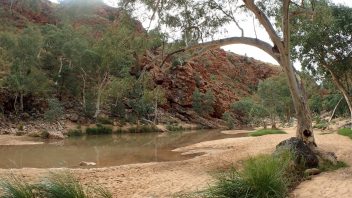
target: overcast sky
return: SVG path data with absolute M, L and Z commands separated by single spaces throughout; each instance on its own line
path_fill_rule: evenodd
M 222 47 L 226 50 L 234 52 L 238 54 L 244 55 L 267 62 L 275 64 L 278 64 L 273 58 L 261 50 L 257 48 L 251 46 L 239 44 L 235 44 L 237 45 L 231 45 L 224 47 Z M 252 20 L 242 21 L 241 25 L 244 30 L 245 34 L 245 36 L 250 37 L 255 37 L 253 25 L 253 21 Z M 271 42 L 266 32 L 257 23 L 256 28 L 256 30 L 258 38 L 268 42 L 271 43 Z M 240 36 L 240 32 L 236 29 L 235 30 L 232 26 L 226 28 L 228 32 L 227 35 L 230 36 Z M 333 3 L 346 5 L 352 8 L 352 0 L 332 0 Z M 116 2 L 116 0 L 104 0 L 107 4 L 113 6 Z M 149 24 L 149 20 L 142 21 L 143 24 L 146 28 Z M 296 68 L 300 70 L 300 65 L 299 63 L 295 63 Z M 58 0 L 49 0 L 53 2 L 58 2 Z

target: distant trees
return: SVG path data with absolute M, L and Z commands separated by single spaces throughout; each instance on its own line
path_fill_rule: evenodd
M 10 58 L 8 59 L 10 66 L 10 74 L 6 78 L 5 85 L 8 89 L 14 93 L 14 103 L 13 105 L 16 112 L 23 112 L 24 108 L 24 97 L 30 95 L 45 96 L 50 90 L 50 83 L 46 76 L 43 72 L 39 67 L 38 61 L 38 57 L 40 54 L 41 44 L 42 42 L 39 30 L 32 28 L 27 28 L 18 36 L 11 36 L 10 34 L 4 33 L 0 36 L 0 46 L 6 51 Z
M 242 120 L 238 120 L 243 124 L 249 124 L 260 125 L 266 128 L 267 122 L 269 119 L 272 128 L 277 128 L 276 123 L 278 119 L 282 120 L 284 122 L 289 122 L 293 114 L 293 109 L 292 99 L 289 94 L 289 89 L 286 83 L 286 76 L 282 75 L 272 77 L 260 82 L 258 86 L 258 90 L 252 98 L 246 98 L 239 101 L 233 103 L 231 107 L 234 114 L 240 115 L 241 119 Z
M 329 79 L 334 83 L 336 87 L 341 93 L 346 101 L 351 114 L 351 123 L 352 121 L 352 77 L 352 40 L 351 36 L 352 28 L 351 24 L 352 18 L 352 8 L 342 6 L 338 6 L 329 4 L 325 1 L 317 1 L 317 9 L 320 9 L 313 18 L 308 18 L 303 16 L 293 21 L 293 49 L 295 57 L 301 61 L 304 68 L 315 75 L 319 75 Z

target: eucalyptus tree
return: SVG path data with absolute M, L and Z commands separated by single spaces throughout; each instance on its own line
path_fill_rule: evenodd
M 19 110 L 22 112 L 24 109 L 24 97 L 30 94 L 35 95 L 42 96 L 47 94 L 50 89 L 50 83 L 43 72 L 39 67 L 39 61 L 38 57 L 42 46 L 42 38 L 40 33 L 37 29 L 28 27 L 30 28 L 23 29 L 22 33 L 17 36 L 10 35 L 9 33 L 3 33 L 0 37 L 0 47 L 5 50 L 6 50 L 9 57 L 7 61 L 10 66 L 10 73 L 8 74 L 4 83 L 7 88 L 15 94 L 14 103 L 14 108 L 16 112 L 18 112 L 17 105 L 19 102 Z
M 349 7 L 333 5 L 325 1 L 318 1 L 317 6 L 319 10 L 313 18 L 301 17 L 293 22 L 294 27 L 293 42 L 293 46 L 294 53 L 299 60 L 301 60 L 303 67 L 307 70 L 315 74 L 331 80 L 343 96 L 347 103 L 351 116 L 351 123 L 352 121 L 352 42 L 352 38 L 351 34 L 352 30 L 352 8 Z
M 144 0 L 123 0 L 120 4 L 131 9 L 139 3 L 143 3 L 159 17 L 159 22 L 172 27 L 178 27 L 184 33 L 188 33 L 183 30 L 190 29 L 195 30 L 197 34 L 192 43 L 179 50 L 179 52 L 188 51 L 194 51 L 201 53 L 206 50 L 232 44 L 244 44 L 256 47 L 267 53 L 275 59 L 282 67 L 287 77 L 289 87 L 296 113 L 298 123 L 296 136 L 311 145 L 315 145 L 314 135 L 312 131 L 311 114 L 307 102 L 303 85 L 298 77 L 291 61 L 290 43 L 291 33 L 290 22 L 292 18 L 300 15 L 313 14 L 313 5 L 307 6 L 309 1 L 295 1 L 291 0 L 273 1 L 269 1 L 265 0 L 261 1 L 247 0 L 240 2 L 236 0 L 201 0 L 197 1 L 175 0 L 160 0 L 156 1 Z M 239 24 L 236 16 L 240 10 L 245 10 L 252 14 L 263 27 L 269 36 L 271 43 L 257 38 L 250 37 L 246 37 L 243 28 L 238 28 Z M 213 35 L 219 27 L 223 27 L 228 22 L 233 22 L 233 28 L 241 30 L 241 36 L 231 36 L 221 39 L 214 39 Z M 181 15 L 179 10 L 187 10 L 193 10 L 191 15 L 187 14 Z M 272 18 L 276 18 L 281 21 L 277 23 L 271 21 Z M 211 39 L 211 41 L 203 42 L 203 38 Z M 192 23 L 184 23 L 188 21 Z

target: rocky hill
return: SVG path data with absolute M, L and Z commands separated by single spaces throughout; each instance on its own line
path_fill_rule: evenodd
M 150 64 L 151 60 L 145 57 L 138 66 L 151 74 L 156 84 L 162 86 L 166 93 L 167 103 L 160 108 L 166 114 L 187 122 L 200 123 L 207 126 L 216 127 L 219 120 L 225 111 L 227 111 L 232 103 L 244 97 L 251 95 L 260 81 L 278 73 L 281 70 L 276 66 L 258 61 L 254 59 L 242 56 L 219 49 L 215 49 L 207 52 L 201 56 L 192 59 L 176 67 L 171 60 L 166 61 L 165 65 L 161 68 L 159 64 Z M 25 27 L 28 23 L 37 25 L 46 24 L 57 24 L 61 21 L 57 15 L 61 11 L 57 5 L 45 0 L 40 0 L 34 5 L 22 0 L 13 1 L 9 0 L 0 0 L 0 20 L 2 24 L 0 28 L 8 30 L 11 29 L 16 32 Z M 97 7 L 92 15 L 78 18 L 73 21 L 73 26 L 88 26 L 92 28 L 95 36 L 99 37 L 106 28 L 111 25 L 118 25 L 121 12 L 117 9 L 105 5 L 101 5 Z M 215 103 L 213 104 L 214 112 L 209 115 L 198 115 L 192 108 L 192 97 L 196 88 L 203 93 L 211 90 L 215 97 Z M 136 21 L 137 32 L 146 33 L 140 22 Z M 6 102 L 6 97 L 3 93 L 1 100 Z
M 207 52 L 201 56 L 194 59 L 182 65 L 173 68 L 172 63 L 168 62 L 162 69 L 157 65 L 148 65 L 147 71 L 151 73 L 156 84 L 160 85 L 166 90 L 168 103 L 163 108 L 167 111 L 181 120 L 205 124 L 209 126 L 216 126 L 225 111 L 229 110 L 231 104 L 236 101 L 249 96 L 254 92 L 259 82 L 280 72 L 280 67 L 259 61 L 249 57 L 241 56 L 231 52 L 227 52 L 221 49 L 216 49 Z M 192 106 L 193 93 L 197 89 L 203 93 L 210 91 L 214 92 L 215 102 L 213 106 L 214 112 L 209 116 L 199 115 L 193 111 Z

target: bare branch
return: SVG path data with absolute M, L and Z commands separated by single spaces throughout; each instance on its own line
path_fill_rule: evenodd
M 260 23 L 265 29 L 273 43 L 277 46 L 280 51 L 285 49 L 281 41 L 281 39 L 278 35 L 271 23 L 265 14 L 255 5 L 254 0 L 243 0 L 243 1 L 248 9 L 254 14 L 259 21 Z
M 283 21 L 282 19 L 283 26 L 282 24 L 283 30 L 283 35 L 285 50 L 283 51 L 287 56 L 289 53 L 289 49 L 290 35 L 289 22 L 290 24 L 289 11 L 290 0 L 284 0 L 283 5 Z
M 234 44 L 243 44 L 253 46 L 258 48 L 262 50 L 271 56 L 279 63 L 281 62 L 280 60 L 280 56 L 277 52 L 273 51 L 273 46 L 268 43 L 261 40 L 255 38 L 245 37 L 231 37 L 229 38 L 221 39 L 192 45 L 182 49 L 173 52 L 167 55 L 166 57 L 163 61 L 161 65 L 161 67 L 165 64 L 166 60 L 170 58 L 173 55 L 177 53 L 188 51 L 197 50 L 195 49 L 204 48 L 200 52 L 204 53 L 205 51 L 222 47 L 223 46 Z

